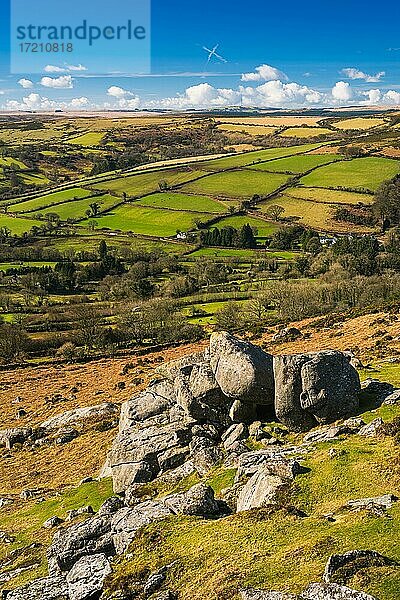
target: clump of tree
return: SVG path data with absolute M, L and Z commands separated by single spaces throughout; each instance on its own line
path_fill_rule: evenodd
M 400 224 L 400 176 L 396 176 L 394 179 L 385 182 L 380 186 L 375 195 L 373 210 L 376 217 L 382 224 L 384 230 L 391 226 Z
M 253 249 L 257 247 L 257 241 L 256 239 L 257 231 L 248 224 L 246 224 L 239 230 L 232 227 L 225 227 L 221 229 L 214 227 L 208 230 L 201 231 L 200 240 L 203 246 L 220 247 L 228 247 Z
M 16 324 L 0 323 L 0 359 L 6 362 L 11 362 L 24 357 L 24 354 L 28 347 L 29 343 L 28 335 L 22 326 Z

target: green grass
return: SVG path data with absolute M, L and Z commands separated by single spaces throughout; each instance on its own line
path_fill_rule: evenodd
M 22 162 L 17 159 L 9 157 L 1 157 L 0 160 L 0 167 L 4 167 L 15 166 L 22 170 L 27 169 L 27 166 Z
M 12 263 L 0 263 L 0 271 L 6 271 L 10 269 L 21 269 L 25 267 L 35 267 L 39 268 L 44 267 L 54 267 L 56 264 L 56 262 L 37 261 L 38 262 L 32 261 Z
M 307 175 L 301 179 L 301 183 L 305 186 L 315 187 L 341 187 L 353 189 L 366 189 L 374 191 L 378 188 L 381 183 L 392 178 L 400 172 L 400 161 L 389 159 L 373 157 L 358 159 L 336 163 L 322 167 Z
M 207 170 L 220 170 L 235 167 L 241 167 L 254 164 L 260 162 L 302 153 L 318 148 L 321 144 L 305 144 L 303 145 L 284 148 L 276 148 L 249 152 L 230 157 L 217 159 L 196 164 L 199 168 Z
M 11 570 L 29 561 L 34 562 L 40 562 L 39 566 L 18 576 L 8 583 L 7 587 L 15 588 L 35 578 L 45 576 L 47 568 L 46 547 L 50 545 L 54 531 L 41 528 L 44 523 L 49 518 L 55 515 L 61 518 L 65 518 L 68 510 L 77 509 L 90 504 L 96 512 L 103 502 L 112 495 L 112 480 L 107 479 L 97 482 L 88 483 L 76 488 L 68 489 L 48 500 L 38 503 L 34 500 L 28 503 L 18 502 L 1 510 L 0 525 L 1 529 L 13 533 L 15 541 L 7 546 L 3 544 L 0 553 L 0 559 L 5 557 L 10 551 L 27 546 L 35 542 L 39 542 L 40 546 L 34 549 L 30 555 L 22 556 L 13 563 Z
M 129 235 L 121 234 L 110 236 L 100 232 L 94 234 L 80 227 L 79 234 L 71 237 L 53 238 L 50 243 L 52 247 L 62 252 L 74 251 L 78 252 L 82 250 L 93 252 L 98 251 L 99 245 L 102 239 L 106 240 L 108 247 L 119 251 L 125 249 L 148 252 L 157 251 L 162 251 L 168 254 L 179 255 L 189 251 L 192 247 L 188 244 L 182 243 L 175 243 L 157 240 L 146 240 L 132 239 Z
M 267 171 L 272 171 L 297 174 L 306 172 L 319 166 L 344 159 L 342 156 L 331 154 L 320 154 L 322 155 L 314 154 L 308 154 L 280 159 L 251 167 L 253 169 Z
M 40 214 L 44 215 L 53 213 L 59 215 L 61 220 L 86 218 L 86 210 L 90 209 L 90 204 L 95 203 L 101 204 L 100 211 L 106 211 L 122 201 L 120 198 L 106 194 L 101 196 L 81 199 L 82 200 L 72 201 L 50 207 L 46 209 L 42 209 L 32 214 L 35 216 Z
M 122 195 L 124 192 L 133 197 L 147 194 L 153 192 L 159 191 L 159 182 L 166 181 L 170 187 L 192 180 L 203 174 L 201 171 L 189 170 L 171 170 L 165 169 L 157 171 L 118 178 L 100 183 L 93 186 L 96 189 L 106 190 L 118 193 Z
M 19 175 L 23 182 L 27 185 L 37 186 L 41 186 L 46 185 L 50 183 L 50 181 L 45 175 L 41 174 L 28 174 L 21 172 L 23 173 L 19 173 Z
M 313 200 L 317 202 L 321 202 L 331 204 L 343 204 L 356 205 L 360 203 L 367 205 L 371 205 L 374 200 L 374 195 L 351 192 L 348 192 L 340 190 L 334 190 L 319 188 L 314 188 L 294 187 L 285 190 L 285 195 L 307 200 Z
M 286 498 L 286 503 L 305 512 L 303 519 L 282 509 L 272 514 L 262 509 L 237 514 L 223 519 L 208 521 L 193 517 L 175 517 L 153 524 L 142 530 L 131 545 L 128 556 L 117 559 L 109 585 L 116 588 L 123 578 L 135 579 L 144 570 L 153 571 L 165 564 L 175 562 L 168 575 L 166 586 L 177 592 L 182 600 L 204 600 L 204 582 L 207 582 L 207 599 L 212 600 L 238 600 L 237 590 L 246 586 L 299 594 L 310 582 L 321 581 L 327 559 L 331 554 L 367 548 L 399 561 L 400 505 L 396 504 L 389 512 L 390 518 L 370 515 L 365 512 L 352 513 L 341 509 L 348 500 L 385 494 L 400 495 L 400 471 L 397 459 L 398 449 L 391 438 L 367 439 L 355 435 L 326 444 L 317 444 L 315 450 L 302 462 L 305 471 L 296 478 L 291 496 Z M 372 594 L 381 600 L 397 600 L 400 583 L 400 570 L 396 566 L 367 569 L 350 578 L 347 586 Z M 219 468 L 209 479 L 217 493 L 232 482 L 233 473 Z M 329 458 L 329 449 L 333 446 L 342 452 L 336 459 Z M 338 511 L 335 521 L 329 522 L 323 515 Z M 384 409 L 379 409 L 373 416 L 385 415 Z M 391 418 L 400 413 L 397 406 Z M 193 485 L 196 481 L 189 480 L 187 485 Z M 362 417 L 369 421 L 369 413 Z
M 219 214 L 227 212 L 227 208 L 223 204 L 205 196 L 192 195 L 175 193 L 158 193 L 140 200 L 140 205 L 149 207 L 162 208 L 185 211 L 193 211 Z
M 288 179 L 288 176 L 274 173 L 267 173 L 247 170 L 245 171 L 232 171 L 216 174 L 185 185 L 182 190 L 188 190 L 202 194 L 202 193 L 226 198 L 249 198 L 256 194 L 263 196 L 268 195 L 286 183 Z
M 195 219 L 200 219 L 204 222 L 210 219 L 210 214 L 170 211 L 151 208 L 140 207 L 133 204 L 126 204 L 118 207 L 105 215 L 96 218 L 99 228 L 107 228 L 112 230 L 131 231 L 138 234 L 162 237 L 167 237 L 175 235 L 178 230 L 186 231 L 192 229 L 195 225 Z
M 21 235 L 26 232 L 27 232 L 34 226 L 40 226 L 41 222 L 37 220 L 21 218 L 14 217 L 6 215 L 0 214 L 0 228 L 5 227 L 9 229 L 13 235 Z
M 279 227 L 279 226 L 273 223 L 270 223 L 264 220 L 245 215 L 243 216 L 231 216 L 220 220 L 217 224 L 212 226 L 213 227 L 221 228 L 224 227 L 233 227 L 238 229 L 247 224 L 258 229 L 258 233 L 257 237 L 264 238 L 272 236 Z
M 244 258 L 249 261 L 267 259 L 275 259 L 290 260 L 294 259 L 298 255 L 294 252 L 282 251 L 268 251 L 266 250 L 258 251 L 242 249 L 218 248 L 202 248 L 195 251 L 188 256 L 191 258 L 203 257 L 228 258 L 233 257 Z
M 13 204 L 9 209 L 13 212 L 21 212 L 32 211 L 42 209 L 56 203 L 75 198 L 84 198 L 91 194 L 91 191 L 80 188 L 72 188 L 67 190 L 57 192 L 41 196 L 33 199 L 27 200 Z M 2 204 L 5 204 L 4 200 Z
M 100 144 L 103 139 L 105 134 L 100 132 L 91 132 L 84 134 L 74 138 L 67 140 L 66 144 L 71 144 L 85 146 L 96 146 Z

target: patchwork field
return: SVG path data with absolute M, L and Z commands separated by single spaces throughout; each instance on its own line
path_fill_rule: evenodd
M 292 173 L 294 174 L 306 172 L 319 166 L 320 166 L 343 159 L 343 157 L 339 155 L 330 154 L 307 154 L 297 156 L 289 157 L 255 165 L 249 168 L 257 170 L 288 173 Z
M 122 195 L 124 192 L 133 197 L 147 194 L 152 192 L 159 191 L 159 184 L 164 181 L 171 187 L 194 179 L 205 174 L 201 171 L 195 170 L 169 170 L 167 169 L 135 175 L 123 177 L 97 184 L 93 186 L 96 189 L 106 190 L 111 192 L 115 192 Z
M 83 198 L 93 193 L 82 188 L 73 188 L 71 189 L 49 194 L 36 198 L 15 203 L 9 208 L 14 212 L 18 213 L 37 210 L 48 207 L 54 204 L 75 198 Z M 2 204 L 7 203 L 4 200 Z
M 106 211 L 122 201 L 120 198 L 106 194 L 105 195 L 67 202 L 43 209 L 42 209 L 30 214 L 33 216 L 52 214 L 57 214 L 62 220 L 87 218 L 86 211 L 90 209 L 90 204 L 96 203 L 96 204 L 100 205 L 99 212 Z
M 210 219 L 210 214 L 183 212 L 185 211 L 170 211 L 141 207 L 130 204 L 124 204 L 111 211 L 104 216 L 96 217 L 96 221 L 99 228 L 107 228 L 111 230 L 128 231 L 139 234 L 161 237 L 167 237 L 176 235 L 177 231 L 186 231 L 192 229 L 195 225 L 195 220 L 199 219 L 204 222 Z
M 379 118 L 364 118 L 360 118 L 346 119 L 332 124 L 336 129 L 345 130 L 366 130 L 383 125 L 387 122 L 383 119 Z
M 320 168 L 307 175 L 301 179 L 301 183 L 305 186 L 314 187 L 331 187 L 335 188 L 339 187 L 362 190 L 367 189 L 373 191 L 377 190 L 380 184 L 385 181 L 392 178 L 400 172 L 400 161 L 382 158 L 369 157 L 331 164 Z
M 85 146 L 96 146 L 100 144 L 104 137 L 104 133 L 98 132 L 90 132 L 68 140 L 67 143 L 76 145 Z
M 306 125 L 311 126 L 317 126 L 322 117 L 294 116 L 283 116 L 281 117 L 234 117 L 218 118 L 218 123 L 224 123 L 256 125 L 261 125 L 281 127 L 296 126 Z
M 342 204 L 355 205 L 359 204 L 370 205 L 374 202 L 374 195 L 360 193 L 341 191 L 343 190 L 334 190 L 319 188 L 293 187 L 295 188 L 289 188 L 285 190 L 285 195 L 302 199 L 331 204 Z
M 182 189 L 191 191 L 197 193 L 230 198 L 247 198 L 257 194 L 261 196 L 266 196 L 286 183 L 288 177 L 284 175 L 272 173 L 267 173 L 247 170 L 245 171 L 233 171 L 220 173 L 206 177 L 185 185 Z
M 1 157 L 0 160 L 0 167 L 8 167 L 13 166 L 18 168 L 22 170 L 27 169 L 26 165 L 22 162 L 21 161 L 14 158 L 8 157 Z
M 251 135 L 273 135 L 277 131 L 277 127 L 258 125 L 254 125 L 230 124 L 224 124 L 218 125 L 218 129 L 222 131 L 237 133 L 243 133 Z
M 294 128 L 289 128 L 282 132 L 280 135 L 284 137 L 292 137 L 303 138 L 316 137 L 316 136 L 332 134 L 331 130 L 325 128 L 299 127 L 292 127 Z
M 6 215 L 0 214 L 0 228 L 4 227 L 10 230 L 13 235 L 21 235 L 26 232 L 27 232 L 34 226 L 40 226 L 41 222 L 37 220 L 21 218 L 18 218 Z
M 214 200 L 206 196 L 202 196 L 176 193 L 158 193 L 140 200 L 140 205 L 145 206 L 164 209 L 185 211 L 193 211 L 207 213 L 213 213 L 218 214 L 227 212 L 227 208 L 220 202 Z
M 222 258 L 227 258 L 238 257 L 250 261 L 257 259 L 265 259 L 288 260 L 294 259 L 299 255 L 295 252 L 281 251 L 257 250 L 258 251 L 241 249 L 219 248 L 202 248 L 193 252 L 188 256 L 191 258 L 209 257 Z
M 243 216 L 240 215 L 236 216 L 232 216 L 224 218 L 217 223 L 218 224 L 211 227 L 218 227 L 219 229 L 223 227 L 231 227 L 239 229 L 248 223 L 252 227 L 256 228 L 258 232 L 257 237 L 261 238 L 265 238 L 269 237 L 274 234 L 278 227 L 276 224 L 260 219 L 254 217 L 250 217 L 246 215 Z
M 319 147 L 319 144 L 302 144 L 302 145 L 283 148 L 275 148 L 246 153 L 236 156 L 207 161 L 198 165 L 201 168 L 207 170 L 219 170 L 237 167 L 242 167 L 260 162 L 299 154 L 310 151 Z
M 332 219 L 332 214 L 334 209 L 331 205 L 303 200 L 283 195 L 276 200 L 260 203 L 259 207 L 263 212 L 267 211 L 271 204 L 277 204 L 285 209 L 282 218 L 291 218 L 298 223 L 306 226 L 333 233 L 354 232 L 371 232 L 372 228 L 357 226 L 347 223 L 338 222 Z

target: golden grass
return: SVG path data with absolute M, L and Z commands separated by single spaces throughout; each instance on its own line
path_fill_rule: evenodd
M 332 124 L 333 128 L 334 127 L 341 130 L 366 130 L 383 125 L 387 122 L 381 118 L 366 118 L 358 117 L 360 118 L 346 119 Z
M 279 127 L 298 126 L 304 125 L 317 126 L 321 118 L 319 117 L 295 116 L 283 116 L 281 117 L 234 117 L 218 118 L 216 122 L 223 123 L 251 125 L 259 125 Z
M 277 131 L 276 127 L 267 126 L 259 125 L 245 125 L 237 124 L 239 125 L 231 124 L 222 124 L 218 125 L 218 129 L 222 131 L 238 133 L 243 133 L 256 136 L 259 135 L 273 135 Z
M 287 129 L 280 134 L 283 137 L 292 137 L 303 138 L 305 139 L 322 135 L 332 134 L 331 130 L 325 128 L 309 127 L 292 127 Z

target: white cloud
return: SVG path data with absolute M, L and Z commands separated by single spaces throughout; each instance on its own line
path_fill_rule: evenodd
M 78 98 L 73 98 L 70 102 L 71 109 L 72 108 L 83 108 L 88 106 L 89 104 L 89 99 L 86 97 L 82 97 Z
M 134 94 L 133 93 L 118 86 L 112 86 L 107 89 L 107 94 L 117 100 L 117 107 L 122 109 L 133 110 L 139 108 L 141 102 L 139 97 Z
M 78 72 L 87 71 L 88 69 L 84 65 L 80 64 L 78 65 L 67 65 L 66 69 L 71 72 Z
M 57 109 L 68 110 L 77 110 L 91 107 L 89 99 L 87 97 L 73 98 L 68 102 L 57 102 L 41 95 L 36 93 L 31 93 L 20 101 L 14 100 L 9 100 L 1 108 L 6 110 L 21 111 L 53 111 Z
M 367 74 L 360 70 L 355 68 L 346 68 L 341 70 L 341 74 L 347 77 L 352 80 L 363 80 L 369 83 L 379 82 L 386 74 L 384 71 L 379 72 L 374 75 Z
M 335 101 L 342 102 L 347 102 L 353 97 L 352 89 L 349 83 L 341 81 L 336 83 L 332 90 L 332 96 Z
M 384 94 L 383 99 L 384 104 L 395 105 L 400 105 L 400 92 L 395 91 L 393 90 L 389 90 Z
M 271 81 L 278 80 L 287 81 L 287 76 L 276 68 L 266 64 L 264 64 L 257 67 L 254 72 L 246 73 L 242 74 L 241 79 L 243 82 L 260 81 Z
M 361 102 L 364 104 L 369 105 L 376 105 L 380 103 L 382 98 L 381 90 L 377 89 L 371 89 L 371 90 L 364 92 L 363 91 L 363 96 L 367 97 L 367 100 Z
M 86 67 L 81 64 L 77 64 L 79 65 L 65 65 L 61 67 L 60 66 L 50 65 L 46 65 L 43 70 L 44 72 L 49 73 L 60 73 L 71 72 L 88 71 L 87 67 Z
M 116 86 L 112 86 L 108 88 L 107 93 L 110 96 L 117 98 L 123 98 L 128 96 L 132 93 L 120 87 Z
M 51 73 L 61 73 L 65 72 L 65 68 L 60 67 L 52 65 L 46 65 L 43 70 L 44 72 Z
M 73 81 L 71 75 L 64 75 L 57 78 L 47 77 L 43 77 L 40 82 L 42 86 L 49 88 L 64 89 L 69 89 L 73 88 Z
M 34 85 L 32 81 L 28 79 L 23 78 L 19 80 L 18 83 L 22 88 L 27 89 L 32 88 Z

